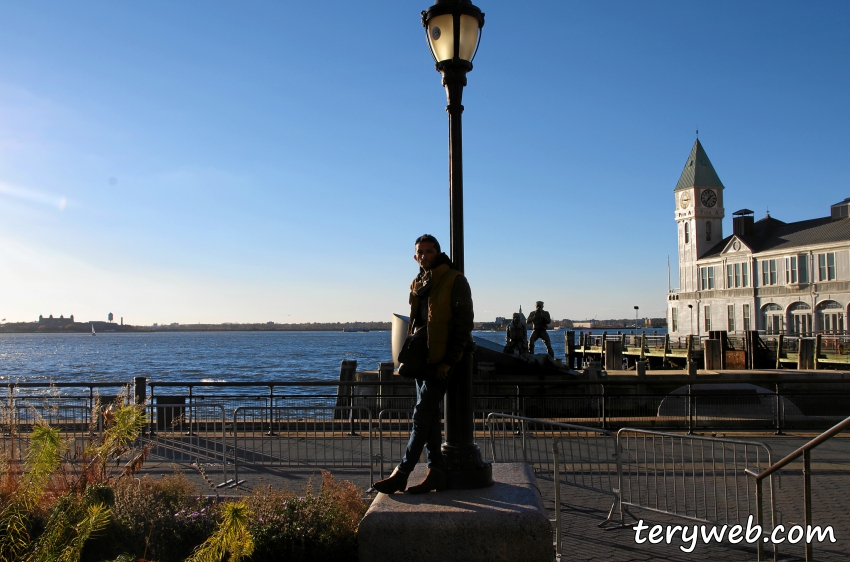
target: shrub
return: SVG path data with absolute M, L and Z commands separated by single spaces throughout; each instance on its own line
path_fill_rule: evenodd
M 146 476 L 138 479 L 120 479 L 114 487 L 115 501 L 113 512 L 116 525 L 110 528 L 103 540 L 114 545 L 114 552 L 106 555 L 112 558 L 123 552 L 133 553 L 144 558 L 161 562 L 181 562 L 191 555 L 194 548 L 205 541 L 213 532 L 219 519 L 218 506 L 198 495 L 196 487 L 179 471 L 167 477 L 155 480 Z
M 254 552 L 250 559 L 254 562 L 285 560 L 299 562 L 334 560 L 340 562 L 357 560 L 357 527 L 367 508 L 361 498 L 361 491 L 348 481 L 337 482 L 330 473 L 323 471 L 321 488 L 317 494 L 310 483 L 306 486 L 302 498 L 287 489 L 275 490 L 270 487 L 256 489 L 248 500 L 248 505 L 255 516 L 249 528 L 255 543 Z

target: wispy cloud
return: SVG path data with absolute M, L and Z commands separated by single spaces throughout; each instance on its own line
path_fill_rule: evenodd
M 10 198 L 55 208 L 60 211 L 64 211 L 68 203 L 67 197 L 46 193 L 31 189 L 0 182 L 0 196 L 4 196 Z

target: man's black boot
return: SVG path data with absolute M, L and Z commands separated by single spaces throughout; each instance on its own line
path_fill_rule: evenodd
M 432 491 L 444 491 L 447 487 L 447 478 L 445 473 L 436 469 L 428 469 L 427 476 L 420 484 L 408 488 L 408 492 L 411 494 L 422 494 Z
M 396 467 L 390 477 L 387 478 L 374 483 L 373 488 L 379 492 L 387 494 L 391 494 L 399 491 L 403 492 L 406 488 L 409 474 L 401 471 Z

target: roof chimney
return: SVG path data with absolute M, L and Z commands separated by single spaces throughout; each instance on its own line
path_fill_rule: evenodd
M 747 209 L 743 209 L 733 213 L 733 234 L 739 236 L 752 236 L 754 229 L 754 222 L 753 211 Z

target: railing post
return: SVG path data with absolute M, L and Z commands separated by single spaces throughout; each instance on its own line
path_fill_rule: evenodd
M 515 409 L 515 415 L 524 415 L 521 411 L 521 390 L 519 385 L 516 385 L 515 406 L 514 411 Z
M 238 459 L 239 455 L 238 448 L 238 438 L 239 432 L 237 426 L 239 410 L 242 408 L 238 407 L 234 409 L 233 416 L 233 455 L 234 477 L 234 488 L 238 487 L 239 483 L 238 470 Z M 245 429 L 243 423 L 243 432 Z
M 605 389 L 605 384 L 600 384 L 601 394 L 602 423 L 602 428 L 607 430 L 606 400 Z
M 780 392 L 780 384 L 777 383 L 775 386 L 776 406 L 776 435 L 783 435 L 782 428 L 782 417 L 783 411 L 782 398 Z
M 269 384 L 269 397 L 268 418 L 269 422 L 267 436 L 272 436 L 276 435 L 273 429 L 273 417 L 274 397 L 273 388 L 274 390 L 274 385 Z
M 154 406 L 155 400 L 154 394 L 155 392 L 155 388 L 154 384 L 150 384 L 150 399 L 149 403 L 150 407 L 149 432 L 149 435 L 153 437 L 156 433 L 157 418 L 156 415 L 157 411 L 156 411 Z
M 784 340 L 784 334 L 779 334 L 777 342 L 776 358 L 776 362 L 775 366 L 776 370 L 781 368 L 781 359 L 782 351 Z
M 763 524 L 763 515 L 762 511 L 763 507 L 763 496 L 762 479 L 756 477 L 755 481 L 756 487 L 756 509 L 757 523 L 762 530 L 764 529 Z M 764 552 L 763 541 L 760 536 L 757 542 L 757 558 L 758 562 L 763 562 L 764 558 Z
M 188 416 L 188 432 L 185 434 L 188 436 L 193 436 L 194 434 L 192 427 L 192 420 L 193 392 L 193 386 L 188 384 L 189 394 L 188 399 L 189 399 L 187 408 Z
M 807 533 L 812 524 L 811 497 L 811 449 L 806 448 L 803 452 L 804 470 L 803 468 L 804 478 L 804 505 L 805 529 Z M 806 562 L 810 562 L 813 560 L 812 545 L 810 541 L 806 540 L 805 547 L 805 552 Z
M 561 512 L 560 489 L 560 469 L 559 460 L 558 439 L 553 439 L 553 446 L 554 474 L 555 510 L 555 522 L 556 526 L 555 535 L 555 551 L 556 555 L 561 554 Z
M 691 435 L 693 434 L 693 426 L 694 398 L 692 392 L 692 384 L 688 384 L 688 409 L 687 407 L 688 415 L 688 434 Z

